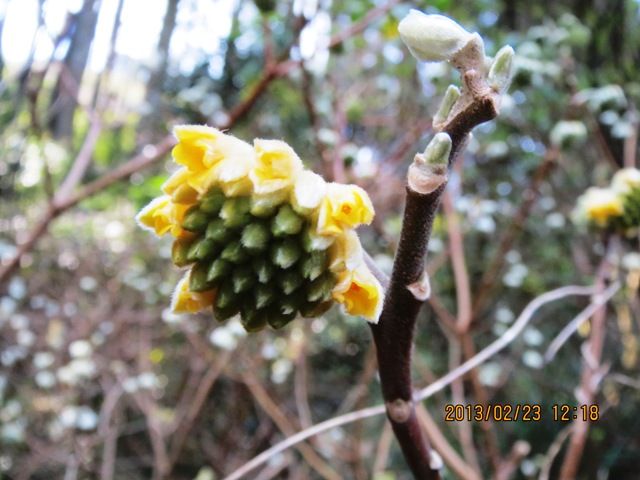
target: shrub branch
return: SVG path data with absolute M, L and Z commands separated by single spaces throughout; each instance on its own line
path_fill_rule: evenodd
M 429 240 L 433 224 L 446 184 L 446 176 L 442 183 L 430 193 L 419 193 L 411 187 L 412 181 L 407 187 L 402 230 L 382 313 L 378 324 L 371 326 L 374 342 L 376 347 L 382 391 L 388 417 L 394 432 L 413 475 L 420 479 L 439 479 L 440 475 L 432 459 L 430 444 L 423 433 L 415 410 L 411 377 L 411 364 L 416 320 L 424 300 L 417 298 L 407 287 L 419 281 L 423 274 Z M 473 127 L 497 117 L 497 94 L 488 87 L 481 76 L 474 69 L 463 73 L 465 88 L 460 109 L 440 128 L 451 137 L 452 146 L 448 161 L 449 169 L 463 148 Z

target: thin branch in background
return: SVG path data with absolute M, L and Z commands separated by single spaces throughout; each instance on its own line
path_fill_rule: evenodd
M 392 8 L 401 3 L 401 0 L 391 0 L 369 10 L 363 18 L 357 22 L 351 24 L 348 28 L 341 30 L 330 39 L 328 46 L 329 48 L 333 48 L 339 45 L 346 40 L 355 36 L 361 33 L 372 23 L 379 18 L 387 14 Z
M 540 468 L 540 472 L 538 480 L 549 480 L 552 466 L 555 459 L 560 452 L 564 443 L 571 432 L 571 426 L 567 426 L 560 431 L 547 450 L 541 467 Z
M 478 467 L 473 467 L 465 462 L 452 447 L 434 420 L 428 412 L 424 405 L 420 404 L 417 408 L 417 415 L 421 423 L 432 443 L 434 449 L 438 452 L 449 469 L 462 480 L 481 480 L 481 478 Z
M 290 436 L 295 430 L 287 417 L 277 404 L 269 395 L 250 369 L 246 369 L 242 375 L 243 381 L 257 402 L 284 434 Z M 307 463 L 322 477 L 328 480 L 338 480 L 341 478 L 330 465 L 323 460 L 314 450 L 310 445 L 303 444 L 296 447 L 302 455 Z
M 153 146 L 147 146 L 140 153 L 124 164 L 94 181 L 87 184 L 77 192 L 71 193 L 64 198 L 55 197 L 46 210 L 45 214 L 32 229 L 26 237 L 25 241 L 18 245 L 17 250 L 13 257 L 3 262 L 0 269 L 0 288 L 4 285 L 19 266 L 21 258 L 31 251 L 39 240 L 48 230 L 50 223 L 66 211 L 85 199 L 99 192 L 149 165 L 165 155 L 174 143 L 172 136 L 168 136 L 160 142 Z
M 172 135 L 168 135 L 155 144 L 145 146 L 140 154 L 94 181 L 86 185 L 78 192 L 49 205 L 45 214 L 26 236 L 26 240 L 19 245 L 13 257 L 0 263 L 0 288 L 2 288 L 19 266 L 22 257 L 33 249 L 42 236 L 47 233 L 50 223 L 67 210 L 81 201 L 138 172 L 164 157 L 173 145 L 174 141 Z M 224 124 L 217 126 L 222 130 L 228 129 L 244 118 L 254 107 L 258 100 L 265 92 L 272 81 L 291 72 L 293 68 L 298 67 L 301 62 L 289 60 L 286 56 L 281 58 L 270 68 L 265 69 L 261 77 L 254 86 L 245 99 L 229 112 Z M 352 25 L 349 29 L 341 31 L 330 39 L 329 46 L 336 46 L 362 31 L 371 23 L 389 11 L 400 0 L 395 0 L 385 5 L 372 9 L 363 19 Z M 301 24 L 296 36 L 296 41 L 304 24 Z M 285 49 L 285 56 L 289 54 L 290 49 Z M 73 164 L 78 162 L 77 157 Z
M 512 342 L 526 327 L 538 309 L 547 304 L 571 296 L 590 296 L 595 292 L 595 287 L 573 286 L 565 286 L 545 293 L 537 297 L 528 304 L 510 328 L 498 339 L 482 350 L 475 356 L 462 364 L 454 371 L 449 372 L 430 385 L 417 392 L 415 396 L 416 401 L 425 400 L 449 385 L 456 379 L 466 374 L 470 370 L 477 367 L 498 353 Z M 256 468 L 268 461 L 273 457 L 286 450 L 311 437 L 340 426 L 386 413 L 385 405 L 377 405 L 335 417 L 315 425 L 309 429 L 303 430 L 274 445 L 229 474 L 222 480 L 239 480 Z
M 592 317 L 589 339 L 584 344 L 580 383 L 576 392 L 576 398 L 579 404 L 588 405 L 593 404 L 602 377 L 601 368 L 602 354 L 606 333 L 606 303 L 602 302 L 600 308 L 596 309 Z M 572 480 L 576 478 L 585 446 L 590 425 L 590 418 L 573 420 L 570 437 L 558 479 L 563 480 Z M 598 298 L 602 298 L 606 289 L 606 284 L 611 268 L 608 257 L 612 249 L 611 243 L 607 238 L 606 245 L 606 252 L 600 263 L 596 276 L 596 290 Z
M 309 405 L 308 390 L 308 374 L 307 357 L 308 353 L 307 346 L 307 342 L 310 335 L 309 323 L 305 323 L 304 328 L 304 333 L 298 344 L 299 349 L 295 361 L 294 389 L 294 393 L 298 414 L 300 421 L 300 425 L 305 428 L 309 427 L 313 424 L 311 410 Z
M 605 303 L 609 300 L 620 290 L 621 286 L 620 282 L 614 282 L 604 291 L 598 302 L 593 303 L 583 310 L 563 328 L 550 344 L 544 355 L 544 362 L 547 364 L 553 361 L 557 353 L 571 336 Z
M 574 295 L 579 296 L 585 296 L 592 295 L 595 291 L 595 287 L 571 286 L 565 286 L 545 293 L 537 297 L 528 304 L 510 328 L 500 337 L 486 347 L 473 357 L 466 361 L 455 370 L 448 373 L 429 386 L 417 392 L 416 397 L 419 400 L 424 400 L 448 385 L 458 377 L 467 373 L 480 365 L 503 349 L 513 341 L 525 328 L 531 320 L 533 315 L 539 308 L 548 303 Z M 592 301 L 598 301 L 600 297 L 596 297 Z
M 171 440 L 169 448 L 169 463 L 167 471 L 167 475 L 171 474 L 174 467 L 179 458 L 185 443 L 194 426 L 196 420 L 200 414 L 213 387 L 231 357 L 231 352 L 225 351 L 218 356 L 216 362 L 211 365 L 203 376 L 192 400 L 189 405 L 189 409 L 185 413 L 177 429 Z
M 354 385 L 347 393 L 336 411 L 337 415 L 347 412 L 353 409 L 367 394 L 372 380 L 377 372 L 375 349 L 374 345 L 370 345 L 366 353 L 363 364 L 364 365 L 358 378 Z
M 387 420 L 385 423 L 379 438 L 375 456 L 374 458 L 372 470 L 371 478 L 376 478 L 376 476 L 384 471 L 387 463 L 391 446 L 393 439 L 393 432 L 390 424 Z
M 443 196 L 443 210 L 446 221 L 451 264 L 453 270 L 456 294 L 457 312 L 456 330 L 460 334 L 468 332 L 471 323 L 472 315 L 472 303 L 470 282 L 464 254 L 464 243 L 459 220 L 454 208 L 450 191 L 446 191 Z
M 473 471 L 477 473 L 481 472 L 477 449 L 474 442 L 473 433 L 473 426 L 471 422 L 456 422 L 455 428 L 458 434 L 458 439 L 461 446 L 465 461 L 470 465 Z M 453 370 L 461 364 L 462 354 L 459 338 L 451 338 L 449 345 L 449 355 L 448 370 Z M 453 404 L 465 404 L 465 391 L 464 389 L 463 376 L 451 383 L 451 396 Z
M 527 442 L 523 440 L 519 440 L 514 442 L 508 455 L 501 464 L 495 475 L 495 480 L 508 480 L 513 477 L 514 474 L 518 469 L 524 458 L 526 458 L 529 454 L 531 450 L 531 445 Z
M 631 129 L 631 134 L 624 140 L 624 168 L 635 168 L 637 160 L 638 136 L 640 125 L 640 120 L 637 109 L 636 109 L 634 104 L 631 104 L 629 110 L 632 120 L 630 123 Z
M 110 480 L 114 477 L 117 447 L 118 431 L 118 422 L 111 423 L 112 418 L 119 416 L 118 404 L 123 391 L 119 384 L 117 384 L 108 389 L 105 389 L 106 393 L 101 409 L 99 431 L 101 436 L 104 440 L 102 455 L 102 461 L 100 471 L 100 478 L 104 480 Z
M 608 376 L 609 379 L 614 381 L 618 383 L 635 389 L 640 391 L 640 380 L 634 379 L 626 375 L 618 373 L 613 373 Z
M 454 276 L 457 316 L 454 326 L 455 335 L 448 335 L 449 343 L 449 369 L 452 370 L 459 366 L 463 357 L 462 344 L 463 340 L 472 340 L 462 337 L 468 337 L 472 316 L 472 303 L 470 282 L 464 254 L 464 243 L 459 221 L 454 209 L 450 190 L 443 195 L 443 210 L 447 228 L 450 259 Z M 461 445 L 466 460 L 477 474 L 481 471 L 477 452 L 474 442 L 471 422 L 460 422 L 457 426 Z M 461 378 L 452 383 L 452 395 L 454 404 L 465 404 L 464 384 Z M 499 462 L 497 446 L 493 445 L 491 435 L 487 435 L 487 444 L 485 445 L 494 466 Z M 479 402 L 485 395 L 477 395 Z M 486 429 L 482 429 L 487 434 Z
M 547 149 L 542 162 L 537 168 L 528 186 L 522 194 L 523 200 L 508 227 L 501 235 L 494 255 L 488 266 L 484 271 L 474 295 L 475 301 L 473 307 L 473 321 L 479 317 L 487 306 L 491 298 L 491 293 L 497 284 L 495 280 L 501 273 L 506 261 L 506 253 L 510 250 L 521 233 L 533 207 L 540 194 L 540 187 L 551 173 L 559 158 L 559 150 L 555 147 Z

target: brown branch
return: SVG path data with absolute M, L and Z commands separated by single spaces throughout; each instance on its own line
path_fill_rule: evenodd
M 523 460 L 531 452 L 531 446 L 527 441 L 519 440 L 513 443 L 510 453 L 507 458 L 503 461 L 495 475 L 495 480 L 507 480 L 511 479 Z
M 193 427 L 197 418 L 205 404 L 211 390 L 213 386 L 227 364 L 232 352 L 226 351 L 220 355 L 215 363 L 211 365 L 203 376 L 190 405 L 173 437 L 170 445 L 169 458 L 169 463 L 167 469 L 167 475 L 170 475 L 184 447 L 184 445 Z
M 313 423 L 310 406 L 309 407 L 308 385 L 307 350 L 306 342 L 310 335 L 309 324 L 304 324 L 305 334 L 302 339 L 296 358 L 295 365 L 294 388 L 294 394 L 297 411 L 301 426 L 305 428 L 310 427 Z
M 360 33 L 376 19 L 384 15 L 396 5 L 400 3 L 400 0 L 392 0 L 372 9 L 359 21 L 355 23 L 331 37 L 329 44 L 329 48 L 335 47 L 342 43 L 346 40 Z
M 446 181 L 433 191 L 423 194 L 408 186 L 401 234 L 389 285 L 379 323 L 371 326 L 377 354 L 382 390 L 388 416 L 399 444 L 414 476 L 420 479 L 440 479 L 438 469 L 431 466 L 430 447 L 422 431 L 415 412 L 411 374 L 411 364 L 414 334 L 417 317 L 423 302 L 414 296 L 406 287 L 420 280 L 423 274 L 428 244 L 432 227 L 442 194 L 446 185 Z M 450 167 L 463 147 L 471 130 L 479 124 L 492 119 L 497 115 L 496 94 L 487 88 L 482 88 L 482 80 L 476 71 L 470 70 L 462 74 L 469 96 L 468 103 L 463 105 L 442 129 L 451 139 L 452 145 L 449 161 Z
M 374 459 L 371 478 L 377 478 L 378 474 L 383 472 L 387 463 L 391 444 L 393 440 L 393 433 L 389 422 L 385 422 L 382 432 L 379 438 L 378 445 L 376 449 L 376 454 Z
M 445 464 L 462 480 L 481 480 L 481 476 L 469 465 L 463 460 L 451 446 L 442 432 L 427 410 L 423 405 L 419 405 L 417 411 L 420 422 L 430 439 L 432 440 L 434 449 L 440 454 Z
M 256 401 L 285 435 L 290 436 L 295 433 L 295 429 L 287 417 L 274 400 L 269 395 L 250 369 L 246 369 L 242 376 L 244 382 Z M 301 444 L 296 447 L 307 462 L 312 467 L 324 478 L 330 480 L 339 480 L 340 476 L 307 444 Z
M 605 302 L 595 313 L 592 318 L 590 335 L 585 347 L 583 355 L 581 380 L 576 395 L 578 403 L 582 405 L 589 405 L 594 402 L 602 376 L 602 368 L 601 364 L 604 342 L 606 335 L 606 316 L 607 310 Z M 590 425 L 589 417 L 585 422 L 581 417 L 573 422 L 566 452 L 559 476 L 559 480 L 571 480 L 576 478 L 585 446 Z M 599 266 L 596 278 L 597 294 L 601 296 L 605 290 L 610 267 L 606 254 Z
M 73 207 L 83 200 L 101 191 L 115 183 L 126 178 L 149 165 L 166 154 L 174 143 L 172 136 L 168 136 L 155 146 L 147 147 L 142 152 L 126 163 L 85 186 L 75 193 L 71 193 L 63 198 L 58 195 L 52 200 L 46 210 L 44 215 L 31 231 L 24 242 L 18 246 L 16 254 L 0 267 L 0 288 L 6 282 L 18 267 L 23 256 L 32 250 L 40 239 L 48 230 L 50 223 L 67 210 Z
M 164 156 L 175 142 L 170 134 L 150 148 L 114 170 L 84 187 L 80 192 L 58 199 L 58 202 L 50 202 L 44 215 L 28 235 L 26 240 L 18 246 L 15 256 L 0 265 L 0 289 L 19 266 L 23 256 L 31 251 L 40 239 L 48 230 L 50 223 L 67 210 L 82 200 L 89 197 L 145 168 Z M 229 112 L 226 122 L 218 127 L 222 130 L 229 129 L 247 115 L 274 80 L 289 73 L 292 69 L 298 67 L 302 62 L 295 60 L 291 60 L 284 56 L 275 64 L 266 66 L 262 76 L 244 100 Z M 350 28 L 336 34 L 330 41 L 330 46 L 336 46 L 360 32 L 374 20 L 385 13 L 400 1 L 394 0 L 386 5 L 372 10 L 360 21 Z M 299 23 L 296 29 L 296 39 L 304 25 L 304 21 Z M 286 48 L 286 56 L 290 49 Z
M 532 300 L 525 308 L 511 326 L 504 334 L 482 350 L 475 356 L 465 362 L 453 371 L 449 372 L 415 394 L 415 401 L 422 401 L 447 387 L 453 381 L 469 372 L 497 354 L 517 338 L 527 326 L 537 311 L 546 304 L 574 295 L 586 296 L 594 294 L 594 287 L 566 286 L 545 293 Z M 276 455 L 314 436 L 337 427 L 385 413 L 385 405 L 377 405 L 352 412 L 326 420 L 291 436 L 272 446 L 226 476 L 223 480 L 239 480 L 256 468 L 270 460 Z M 601 301 L 600 298 L 593 301 Z
M 399 443 L 411 470 L 416 478 L 425 479 L 439 479 L 438 471 L 431 468 L 429 454 L 430 449 L 422 432 L 415 413 L 411 376 L 411 358 L 415 325 L 418 313 L 422 305 L 406 287 L 419 280 L 424 270 L 427 246 L 436 212 L 444 186 L 443 185 L 431 193 L 424 195 L 407 188 L 406 203 L 402 231 L 388 290 L 379 323 L 371 327 L 377 351 L 378 365 L 383 395 L 387 408 L 387 414 Z

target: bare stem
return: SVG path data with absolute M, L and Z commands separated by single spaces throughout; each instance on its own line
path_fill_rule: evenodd
M 438 469 L 432 465 L 429 443 L 424 435 L 415 411 L 411 375 L 411 362 L 416 320 L 423 302 L 406 287 L 419 281 L 423 274 L 428 244 L 434 219 L 447 181 L 429 193 L 420 193 L 408 186 L 406 192 L 406 200 L 400 239 L 382 313 L 378 324 L 371 326 L 374 342 L 376 347 L 382 390 L 388 416 L 394 432 L 413 475 L 420 479 L 440 479 Z M 464 146 L 471 130 L 479 124 L 492 119 L 497 115 L 496 96 L 488 90 L 472 89 L 474 95 L 466 106 L 459 111 L 442 129 L 452 139 L 452 147 L 448 162 L 450 167 Z M 472 70 L 464 74 L 464 80 L 469 84 L 478 80 L 476 72 Z

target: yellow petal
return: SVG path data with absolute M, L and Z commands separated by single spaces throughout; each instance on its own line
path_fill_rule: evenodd
M 186 273 L 178 283 L 172 297 L 171 310 L 175 313 L 196 313 L 212 305 L 215 297 L 215 290 L 212 290 L 204 292 L 191 292 L 189 289 L 189 273 Z
M 252 191 L 252 183 L 249 177 L 249 173 L 255 163 L 253 154 L 250 156 L 231 158 L 222 160 L 215 168 L 218 181 L 225 195 L 230 196 L 249 195 Z
M 181 226 L 184 215 L 190 205 L 179 204 L 173 203 L 170 197 L 166 195 L 161 197 L 156 198 L 140 211 L 136 218 L 141 227 L 154 232 L 156 235 L 161 236 L 169 232 L 176 237 L 182 237 L 185 233 Z
M 363 263 L 363 250 L 358 236 L 356 232 L 352 230 L 346 230 L 336 238 L 334 243 L 329 247 L 329 256 L 330 260 L 329 267 L 331 271 L 336 272 L 344 270 L 354 270 Z
M 192 173 L 188 180 L 188 185 L 201 195 L 207 192 L 210 188 L 218 183 L 218 174 L 214 168 L 209 168 L 198 172 Z
M 320 206 L 317 223 L 318 233 L 323 234 L 338 235 L 346 228 L 353 228 L 363 224 L 368 224 L 372 221 L 374 214 L 373 206 L 367 193 L 361 188 L 355 185 L 346 185 L 334 183 L 327 184 L 327 193 Z
M 201 172 L 215 166 L 219 162 L 224 159 L 235 159 L 253 156 L 253 149 L 251 145 L 230 135 L 224 134 L 219 130 L 211 127 L 198 125 L 175 126 L 174 133 L 178 140 L 178 144 L 174 148 L 172 153 L 176 162 L 187 167 L 191 172 Z
M 188 171 L 188 168 L 181 168 L 175 172 L 163 183 L 161 187 L 162 191 L 168 195 L 172 195 L 175 191 L 183 185 L 187 184 L 189 177 L 193 174 Z
M 199 192 L 191 186 L 187 184 L 179 186 L 173 193 L 171 196 L 173 202 L 179 204 L 192 205 L 196 203 L 198 199 Z
M 214 142 L 223 133 L 218 130 L 204 125 L 183 125 L 174 127 L 174 134 L 179 143 L 173 148 L 172 153 L 175 160 L 178 164 L 186 166 L 190 171 L 200 171 L 206 168 L 205 158 L 209 153 Z
M 580 210 L 586 219 L 600 226 L 605 226 L 611 218 L 623 215 L 624 208 L 622 199 L 618 193 L 609 189 L 592 187 L 588 189 L 582 197 L 578 201 L 578 210 Z
M 276 140 L 267 140 L 257 139 L 253 141 L 256 157 L 256 166 L 250 171 L 250 176 L 255 192 L 261 194 L 265 194 L 292 187 L 299 173 L 302 171 L 303 167 L 301 160 L 289 145 L 282 141 Z
M 362 316 L 372 323 L 377 323 L 381 312 L 384 298 L 384 293 L 381 285 L 365 265 L 361 265 L 356 270 L 350 271 L 347 270 L 338 275 L 338 282 L 334 288 L 332 294 L 334 299 L 343 305 L 348 314 Z
M 177 170 L 162 186 L 162 191 L 171 196 L 173 201 L 177 203 L 185 203 L 192 204 L 196 203 L 198 196 L 207 192 L 213 186 L 217 183 L 217 174 L 214 170 L 210 168 L 196 172 L 190 171 L 187 167 Z
M 640 188 L 640 170 L 633 168 L 625 168 L 620 170 L 613 176 L 611 184 L 612 189 L 617 192 L 623 194 L 628 194 L 631 190 Z
M 303 170 L 298 176 L 291 194 L 291 204 L 295 211 L 302 215 L 309 215 L 320 205 L 326 193 L 326 182 L 321 176 L 308 170 Z

